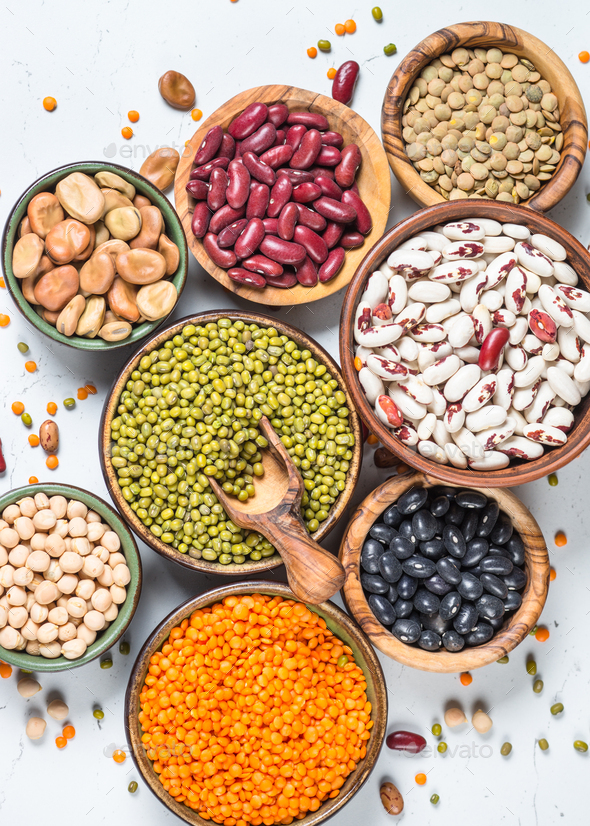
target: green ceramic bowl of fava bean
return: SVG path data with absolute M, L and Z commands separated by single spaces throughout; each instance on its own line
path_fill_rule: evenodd
M 4 229 L 2 243 L 2 266 L 6 287 L 18 309 L 28 322 L 55 341 L 85 351 L 106 351 L 140 342 L 155 331 L 169 317 L 170 313 L 155 321 L 145 321 L 133 325 L 131 334 L 121 341 L 107 341 L 97 336 L 93 338 L 63 335 L 37 313 L 35 306 L 27 301 L 22 291 L 22 281 L 14 276 L 12 264 L 13 250 L 18 239 L 21 222 L 27 215 L 28 204 L 35 195 L 44 192 L 54 192 L 57 184 L 73 172 L 80 172 L 92 177 L 99 172 L 110 172 L 116 174 L 135 187 L 136 193 L 149 199 L 152 204 L 159 208 L 164 220 L 166 236 L 178 247 L 180 260 L 177 270 L 169 279 L 175 286 L 179 300 L 186 281 L 188 268 L 188 250 L 183 228 L 174 208 L 166 196 L 144 177 L 130 169 L 116 164 L 97 161 L 89 161 L 65 165 L 45 174 L 28 187 L 18 199 L 9 216 Z
M 48 497 L 59 496 L 83 502 L 89 509 L 99 514 L 101 518 L 119 537 L 121 545 L 120 551 L 125 557 L 131 576 L 125 601 L 119 607 L 118 615 L 104 631 L 98 632 L 95 642 L 89 645 L 84 655 L 76 659 L 68 659 L 63 656 L 51 659 L 14 650 L 8 650 L 0 645 L 0 659 L 20 669 L 36 672 L 56 672 L 68 670 L 84 665 L 96 659 L 109 650 L 125 632 L 133 617 L 139 601 L 142 582 L 142 569 L 140 557 L 134 537 L 117 512 L 102 499 L 87 491 L 78 487 L 64 484 L 38 483 L 9 491 L 0 498 L 0 515 L 8 505 L 14 504 L 26 497 L 33 497 L 39 493 L 45 493 Z

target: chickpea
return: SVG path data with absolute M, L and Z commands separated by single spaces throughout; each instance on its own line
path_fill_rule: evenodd
M 113 601 L 108 609 L 104 613 L 105 618 L 108 622 L 112 622 L 117 618 L 119 611 L 118 607 Z
M 0 568 L 0 585 L 7 589 L 11 587 L 14 583 L 13 575 L 15 570 L 12 565 L 7 564 Z
M 86 519 L 87 523 L 100 523 L 101 519 L 100 515 L 96 512 L 91 510 L 89 510 L 86 515 Z
M 59 657 L 61 653 L 61 645 L 58 641 L 53 641 L 46 644 L 40 643 L 39 649 L 39 653 L 43 656 L 49 659 L 53 659 Z
M 30 619 L 37 624 L 43 623 L 47 619 L 48 615 L 48 609 L 46 605 L 41 605 L 36 602 L 29 608 Z
M 105 532 L 105 527 L 99 522 L 93 522 L 88 522 L 87 539 L 90 542 L 95 542 L 99 541 Z
M 98 557 L 91 555 L 84 558 L 83 572 L 87 575 L 95 578 L 102 574 L 104 570 L 104 564 Z
M 14 521 L 14 526 L 21 540 L 28 540 L 35 534 L 35 527 L 31 517 L 20 516 Z
M 63 594 L 70 594 L 74 592 L 78 584 L 78 580 L 75 574 L 67 573 L 58 581 L 57 586 Z
M 67 603 L 67 608 L 68 614 L 72 617 L 81 618 L 87 613 L 87 609 L 86 600 L 79 596 L 70 598 Z
M 12 549 L 8 555 L 8 562 L 16 568 L 24 566 L 29 555 L 30 551 L 25 545 L 19 544 Z
M 55 584 L 48 581 L 42 581 L 37 587 L 35 591 L 35 600 L 41 605 L 47 605 L 57 599 L 59 595 L 58 587 Z
M 96 588 L 96 585 L 94 581 L 90 579 L 85 580 L 79 580 L 78 584 L 75 591 L 77 597 L 78 597 L 85 601 L 91 598 Z
M 58 626 L 64 626 L 68 621 L 68 610 L 64 607 L 56 607 L 51 610 L 48 615 L 48 621 Z
M 41 739 L 45 731 L 46 723 L 42 718 L 36 717 L 32 717 L 27 721 L 26 730 L 26 734 L 29 739 L 34 740 Z
M 92 555 L 98 558 L 102 562 L 106 565 L 108 563 L 110 555 L 106 548 L 101 545 L 96 545 L 92 551 Z
M 20 509 L 22 515 L 32 518 L 37 511 L 37 507 L 32 497 L 26 497 L 19 501 L 18 505 Z
M 0 605 L 0 629 L 4 628 L 7 624 L 8 618 L 8 611 L 6 607 L 2 605 Z
M 28 613 L 24 606 L 12 606 L 8 612 L 8 622 L 11 627 L 18 629 L 22 628 L 26 623 L 28 619 Z
M 77 638 L 85 641 L 88 646 L 94 643 L 97 636 L 97 632 L 90 629 L 83 623 L 77 627 Z
M 0 544 L 6 548 L 12 549 L 19 544 L 20 539 L 19 535 L 15 529 L 9 528 L 5 528 L 0 531 Z
M 29 618 L 21 630 L 21 633 L 26 640 L 29 641 L 37 640 L 37 637 L 39 628 L 39 624 L 35 622 L 29 617 Z
M 60 566 L 65 573 L 76 573 L 81 570 L 84 564 L 84 558 L 79 554 L 72 551 L 66 551 L 60 558 Z
M 92 548 L 91 544 L 87 537 L 80 536 L 72 539 L 71 543 L 71 547 L 72 551 L 81 556 L 87 556 L 91 552 Z
M 34 573 L 29 569 L 25 567 L 20 567 L 15 570 L 13 577 L 14 584 L 18 586 L 25 587 L 29 585 L 33 581 Z M 25 605 L 28 603 L 24 603 Z
M 67 506 L 67 516 L 69 520 L 71 520 L 77 517 L 85 518 L 88 512 L 87 506 L 83 503 L 77 500 L 70 500 Z
M 60 721 L 68 717 L 69 713 L 69 709 L 66 703 L 61 700 L 57 699 L 49 703 L 47 707 L 47 713 L 54 719 Z
M 99 611 L 95 610 L 90 610 L 84 617 L 84 623 L 90 630 L 94 631 L 98 631 L 103 629 L 105 624 L 105 618 L 103 614 Z
M 49 500 L 49 506 L 52 511 L 58 520 L 62 519 L 66 514 L 67 510 L 67 502 L 66 498 L 60 495 L 54 495 Z
M 76 638 L 77 629 L 75 624 L 71 620 L 64 625 L 59 628 L 58 636 L 58 640 L 65 642 Z
M 11 626 L 6 626 L 0 630 L 0 645 L 8 650 L 14 650 L 19 646 L 21 642 L 24 642 L 24 637 L 20 634 L 18 630 Z
M 40 643 L 36 640 L 31 640 L 27 642 L 25 652 L 33 656 L 40 656 Z
M 115 552 L 110 555 L 109 560 L 109 565 L 113 568 L 120 564 L 126 564 L 126 559 L 123 554 L 119 552 Z
M 81 657 L 85 652 L 87 648 L 87 644 L 81 639 L 76 638 L 64 643 L 61 648 L 61 654 L 67 659 L 75 659 Z
M 48 509 L 50 505 L 49 499 L 45 493 L 39 491 L 34 497 L 34 503 L 37 509 L 37 510 Z
M 88 528 L 86 521 L 83 517 L 75 517 L 70 520 L 68 532 L 71 537 L 81 537 L 86 536 Z
M 2 517 L 10 526 L 14 523 L 17 518 L 21 516 L 21 511 L 18 505 L 13 504 L 6 507 L 2 513 Z
M 37 638 L 41 644 L 45 644 L 55 641 L 58 635 L 58 626 L 51 622 L 46 622 L 40 626 L 37 634 Z
M 127 565 L 120 564 L 116 566 L 113 570 L 113 578 L 116 585 L 123 587 L 129 583 L 131 578 L 130 571 Z
M 94 609 L 104 614 L 105 611 L 109 608 L 113 601 L 110 591 L 106 588 L 98 588 L 91 597 L 91 602 Z
M 34 550 L 27 558 L 25 566 L 34 572 L 39 572 L 41 573 L 47 571 L 49 567 L 51 559 L 49 555 L 43 550 Z
M 24 588 L 18 585 L 13 585 L 7 592 L 7 597 L 8 601 L 11 606 L 24 606 L 27 600 L 26 591 Z
M 122 587 L 114 584 L 109 588 L 113 598 L 113 602 L 117 604 L 124 604 L 126 597 L 126 590 Z
M 63 540 L 68 534 L 68 521 L 64 519 L 58 519 L 54 528 L 50 532 L 51 535 L 58 534 Z
M 35 679 L 28 677 L 20 679 L 17 685 L 17 689 L 20 695 L 28 699 L 37 693 L 42 690 L 41 686 Z
M 45 544 L 49 534 L 43 533 L 36 533 L 30 540 L 31 549 L 34 551 L 43 551 L 45 548 Z
M 100 541 L 101 545 L 107 549 L 111 553 L 119 550 L 121 546 L 120 540 L 118 535 L 114 532 L 110 530 L 107 530 L 102 537 Z

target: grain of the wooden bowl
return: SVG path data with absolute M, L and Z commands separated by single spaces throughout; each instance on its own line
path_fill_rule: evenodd
M 462 470 L 448 465 L 440 465 L 422 456 L 396 439 L 390 430 L 378 420 L 361 387 L 353 363 L 355 344 L 353 330 L 355 312 L 367 278 L 401 243 L 419 232 L 450 221 L 472 218 L 488 218 L 527 226 L 532 232 L 545 234 L 559 241 L 567 250 L 567 260 L 575 269 L 584 288 L 590 291 L 590 253 L 568 232 L 552 220 L 526 207 L 486 200 L 475 199 L 441 203 L 418 211 L 389 230 L 366 256 L 350 284 L 343 303 L 341 319 L 340 352 L 343 375 L 359 414 L 369 429 L 376 434 L 382 443 L 405 463 L 446 482 L 460 484 L 468 487 L 475 484 L 481 487 L 510 487 L 536 480 L 555 471 L 577 457 L 590 443 L 590 393 L 586 396 L 574 410 L 574 423 L 565 445 L 547 449 L 540 458 L 530 461 L 513 460 L 505 469 L 485 471 Z
M 355 445 L 345 487 L 332 507 L 327 518 L 311 536 L 317 542 L 321 542 L 334 527 L 345 511 L 356 485 L 361 466 L 363 442 L 360 421 L 356 413 L 352 397 L 347 390 L 338 366 L 329 354 L 313 339 L 290 325 L 271 317 L 259 313 L 228 310 L 211 311 L 194 316 L 186 317 L 163 329 L 146 341 L 142 346 L 126 363 L 117 377 L 105 401 L 99 431 L 99 453 L 103 475 L 116 506 L 134 532 L 150 547 L 163 556 L 193 570 L 224 575 L 239 576 L 263 572 L 282 565 L 279 554 L 258 560 L 224 565 L 202 559 L 195 559 L 178 551 L 155 537 L 136 515 L 122 495 L 117 480 L 117 474 L 110 461 L 111 439 L 111 423 L 116 414 L 117 401 L 131 374 L 143 356 L 158 348 L 188 324 L 203 325 L 226 317 L 277 329 L 280 335 L 286 335 L 310 350 L 314 358 L 325 365 L 347 396 L 347 406 L 350 411 L 349 422 L 355 437 Z
M 420 473 L 410 472 L 389 479 L 373 491 L 357 508 L 345 532 L 340 549 L 340 558 L 346 573 L 344 598 L 349 611 L 375 646 L 386 655 L 405 665 L 422 670 L 443 673 L 463 672 L 487 665 L 506 655 L 525 639 L 539 618 L 547 597 L 549 582 L 549 559 L 543 535 L 535 519 L 523 504 L 510 490 L 471 488 L 496 501 L 501 509 L 510 519 L 522 538 L 525 548 L 525 568 L 527 583 L 522 594 L 523 599 L 521 607 L 507 619 L 504 625 L 488 643 L 454 653 L 445 651 L 431 652 L 403 643 L 378 622 L 369 606 L 360 583 L 360 553 L 369 529 L 385 509 L 397 501 L 404 492 L 415 487 L 430 488 L 440 483 L 437 478 Z
M 102 171 L 113 172 L 133 185 L 138 193 L 146 197 L 159 208 L 164 219 L 166 233 L 179 249 L 180 261 L 177 271 L 170 279 L 177 291 L 179 300 L 186 281 L 188 269 L 188 251 L 184 234 L 179 218 L 167 197 L 142 175 L 121 165 L 96 161 L 89 161 L 65 165 L 45 174 L 28 187 L 14 206 L 5 225 L 2 242 L 2 265 L 8 291 L 19 310 L 26 320 L 47 336 L 55 341 L 83 351 L 107 351 L 138 343 L 163 324 L 170 314 L 153 322 L 145 321 L 134 326 L 129 337 L 120 341 L 110 342 L 98 337 L 91 339 L 74 335 L 69 337 L 62 334 L 38 315 L 34 307 L 23 297 L 20 281 L 12 273 L 12 252 L 18 237 L 19 226 L 26 213 L 29 202 L 38 193 L 53 190 L 59 181 L 73 172 L 81 172 L 90 176 Z
M 141 742 L 142 729 L 138 719 L 140 708 L 139 698 L 152 655 L 161 648 L 173 628 L 195 611 L 220 602 L 230 596 L 258 593 L 288 599 L 296 599 L 286 584 L 254 581 L 247 583 L 233 583 L 207 592 L 184 603 L 160 623 L 144 644 L 133 667 L 127 689 L 125 703 L 125 723 L 135 765 L 152 792 L 163 804 L 184 821 L 195 826 L 209 826 L 213 821 L 203 819 L 195 811 L 176 801 L 163 787 Z M 329 600 L 320 604 L 306 606 L 324 619 L 329 629 L 341 640 L 352 649 L 356 662 L 362 669 L 366 678 L 368 699 L 372 705 L 371 719 L 374 723 L 365 756 L 346 780 L 337 797 L 325 801 L 316 812 L 311 812 L 296 822 L 306 826 L 316 826 L 334 816 L 363 786 L 374 768 L 382 746 L 387 723 L 387 693 L 384 675 L 376 653 L 363 632 L 340 608 Z
M 444 201 L 443 197 L 421 179 L 407 155 L 402 134 L 403 105 L 409 91 L 422 70 L 434 59 L 459 47 L 497 48 L 529 59 L 540 73 L 550 84 L 559 102 L 560 118 L 564 139 L 560 162 L 554 175 L 523 203 L 540 212 L 545 212 L 557 204 L 575 183 L 585 158 L 588 139 L 587 117 L 580 90 L 567 67 L 551 48 L 529 33 L 513 26 L 496 22 L 477 21 L 452 25 L 430 35 L 422 41 L 402 60 L 388 84 L 382 108 L 382 137 L 391 168 L 407 194 L 422 206 L 430 206 Z
M 270 85 L 252 88 L 233 97 L 211 115 L 193 136 L 178 166 L 175 182 L 175 202 L 190 249 L 202 267 L 227 289 L 255 303 L 266 305 L 293 305 L 312 302 L 330 295 L 346 286 L 369 248 L 381 237 L 387 222 L 391 196 L 390 175 L 385 153 L 378 137 L 368 123 L 349 107 L 323 95 L 286 85 Z M 216 266 L 205 251 L 201 239 L 197 239 L 192 232 L 191 223 L 195 200 L 186 190 L 195 154 L 208 130 L 218 123 L 226 130 L 231 121 L 253 102 L 284 103 L 290 111 L 309 111 L 327 116 L 331 129 L 340 132 L 344 138 L 344 144 L 356 143 L 361 151 L 362 162 L 356 179 L 360 194 L 371 213 L 373 225 L 362 246 L 347 251 L 344 265 L 338 275 L 325 284 L 319 283 L 313 288 L 298 285 L 287 290 L 268 286 L 261 290 L 253 289 L 230 279 L 225 270 Z
M 70 671 L 74 668 L 84 665 L 99 657 L 114 645 L 127 629 L 134 615 L 140 598 L 142 582 L 142 571 L 141 560 L 134 537 L 119 515 L 107 502 L 86 490 L 71 485 L 42 482 L 9 491 L 0 498 L 0 514 L 9 504 L 13 504 L 26 497 L 34 496 L 38 493 L 44 493 L 49 496 L 60 496 L 81 501 L 90 509 L 98 513 L 104 522 L 110 526 L 119 536 L 121 543 L 121 552 L 125 556 L 131 575 L 125 602 L 119 606 L 119 614 L 105 631 L 98 632 L 95 642 L 89 646 L 83 656 L 73 660 L 61 656 L 51 660 L 40 655 L 32 655 L 22 651 L 8 650 L 0 646 L 0 658 L 16 667 L 30 671 L 51 672 Z

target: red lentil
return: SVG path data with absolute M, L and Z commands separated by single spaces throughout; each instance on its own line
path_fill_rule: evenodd
M 47 405 L 47 412 L 52 416 L 56 414 L 58 408 L 57 404 L 53 402 L 49 402 Z
M 27 361 L 25 364 L 25 368 L 27 372 L 31 373 L 36 371 L 37 370 L 37 366 L 36 362 L 32 361 Z
M 560 531 L 555 534 L 554 542 L 557 547 L 564 547 L 567 543 L 567 538 L 564 532 Z
M 463 672 L 460 676 L 460 681 L 463 686 L 467 686 L 471 684 L 473 680 L 472 675 L 468 672 Z

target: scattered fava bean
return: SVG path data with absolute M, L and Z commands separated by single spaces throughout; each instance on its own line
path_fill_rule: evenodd
M 22 353 L 24 354 L 28 352 L 29 350 L 29 346 L 25 343 L 20 341 L 17 345 L 18 350 Z
M 377 21 L 381 21 L 383 18 L 383 13 L 380 7 L 376 6 L 372 8 L 372 14 L 373 18 Z
M 563 703 L 559 702 L 554 704 L 550 707 L 550 711 L 553 716 L 555 716 L 563 712 L 564 711 L 564 707 Z
M 382 804 L 388 814 L 393 815 L 398 815 L 403 811 L 404 805 L 403 797 L 396 786 L 391 782 L 388 781 L 382 784 L 380 788 L 380 796 Z
M 549 745 L 548 741 L 544 738 L 542 738 L 538 740 L 538 744 L 540 748 L 544 751 L 548 750 L 549 746 Z
M 25 412 L 21 415 L 21 419 L 23 423 L 26 427 L 30 427 L 32 424 L 32 418 L 29 413 Z
M 483 711 L 484 710 L 479 709 L 472 717 L 472 724 L 475 729 L 480 733 L 485 733 L 490 730 L 493 724 L 491 719 L 488 714 Z
M 584 753 L 588 751 L 588 745 L 585 741 L 579 740 L 575 740 L 573 744 L 574 749 L 579 752 Z
M 113 662 L 111 658 L 106 658 L 100 661 L 100 665 L 101 669 L 109 669 L 113 666 Z
M 534 676 L 536 675 L 537 671 L 537 665 L 535 661 L 533 660 L 529 660 L 526 665 L 526 670 L 529 675 Z
M 319 40 L 317 44 L 319 50 L 325 52 L 329 52 L 331 49 L 331 45 L 330 41 L 326 40 Z
M 385 46 L 384 46 L 383 50 L 386 55 L 389 56 L 393 55 L 397 53 L 397 48 L 395 44 L 391 43 L 390 43 Z
M 534 682 L 533 687 L 533 691 L 538 694 L 542 692 L 544 686 L 544 682 L 539 679 Z
M 181 73 L 170 69 L 161 76 L 158 82 L 158 88 L 161 95 L 173 108 L 184 110 L 190 109 L 194 104 L 196 95 L 195 90 L 193 85 L 187 77 Z
M 430 800 L 431 804 L 436 805 L 438 804 L 440 800 L 440 796 L 439 795 L 435 793 L 430 798 Z
M 93 715 L 95 719 L 100 720 L 104 719 L 104 712 L 102 709 L 98 708 L 93 711 Z
M 509 661 L 509 657 L 506 655 L 497 660 L 497 663 L 502 664 L 507 664 Z
M 130 646 L 129 642 L 125 641 L 122 641 L 119 645 L 119 652 L 123 655 L 128 655 L 130 652 Z
M 446 752 L 448 747 L 446 742 L 443 741 L 438 744 L 437 748 L 438 752 L 442 754 Z
M 432 734 L 436 737 L 440 737 L 442 732 L 442 728 L 440 724 L 437 723 L 433 725 L 431 730 Z
M 512 744 L 508 742 L 505 742 L 502 746 L 500 751 L 503 756 L 507 756 L 511 753 L 512 749 Z
M 553 473 L 552 473 L 546 478 L 548 478 L 548 482 L 550 486 L 557 486 L 558 484 L 558 479 L 557 474 Z
M 135 781 L 131 781 L 128 786 L 128 792 L 132 794 L 133 794 L 137 791 L 138 787 L 138 783 Z
M 29 739 L 34 740 L 41 739 L 46 729 L 46 721 L 38 717 L 32 717 L 27 721 L 26 730 L 26 734 Z
M 71 397 L 64 399 L 63 403 L 65 408 L 67 409 L 71 409 L 76 406 L 75 405 L 76 403 L 74 398 Z

